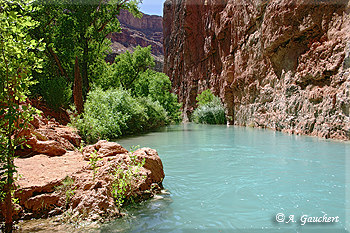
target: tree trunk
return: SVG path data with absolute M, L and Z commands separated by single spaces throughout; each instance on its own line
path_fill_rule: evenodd
M 77 56 L 75 60 L 74 75 L 74 80 L 73 93 L 74 103 L 76 107 L 78 114 L 81 114 L 83 111 L 83 99 L 82 80 L 79 67 L 78 57 Z
M 83 40 L 84 42 L 83 49 L 82 66 L 82 72 L 83 94 L 83 99 L 85 99 L 90 88 L 89 84 L 88 69 L 88 50 L 89 52 L 88 43 L 88 39 L 84 38 Z
M 49 53 L 50 53 L 54 60 L 59 70 L 61 75 L 64 76 L 69 82 L 68 77 L 68 76 L 59 59 L 57 55 L 53 50 L 52 48 L 48 48 Z
M 8 180 L 7 184 L 5 186 L 5 194 L 6 192 L 5 201 L 6 210 L 5 215 L 5 232 L 7 233 L 12 232 L 13 226 L 13 217 L 12 219 L 13 214 L 12 195 L 11 188 L 12 184 L 8 181 L 10 181 L 10 173 L 9 171 L 7 180 Z
M 13 207 L 12 198 L 13 182 L 14 164 L 13 160 L 14 150 L 12 144 L 12 137 L 11 139 L 12 133 L 12 125 L 10 121 L 8 127 L 9 132 L 8 139 L 8 149 L 6 155 L 6 162 L 8 167 L 7 170 L 7 181 L 5 185 L 5 201 L 5 232 L 7 233 L 12 232 L 13 226 Z

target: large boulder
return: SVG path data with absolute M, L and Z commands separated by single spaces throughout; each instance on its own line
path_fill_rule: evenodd
M 41 115 L 34 115 L 33 119 L 30 123 L 28 128 L 20 132 L 20 136 L 26 138 L 27 140 L 25 148 L 16 150 L 16 154 L 21 157 L 27 157 L 32 156 L 38 154 L 45 154 L 51 156 L 59 156 L 64 154 L 68 151 L 74 151 L 76 147 L 79 147 L 81 142 L 81 137 L 77 134 L 76 129 L 66 126 L 61 125 L 53 119 L 48 120 L 47 118 Z
M 99 158 L 114 156 L 118 154 L 123 154 L 128 152 L 127 150 L 117 143 L 113 142 L 109 142 L 105 140 L 101 140 L 96 143 L 97 144 L 86 146 L 83 150 L 83 155 L 85 160 L 89 160 L 92 153 L 96 152 Z
M 62 155 L 66 153 L 66 149 L 58 142 L 53 140 L 42 141 L 38 140 L 35 138 L 31 138 L 28 142 L 27 144 L 30 145 L 31 149 L 31 151 L 37 154 L 43 154 L 51 156 L 58 156 Z
M 141 148 L 134 152 L 134 154 L 138 159 L 139 161 L 143 161 L 143 159 L 145 163 L 143 167 L 148 171 L 147 178 L 144 183 L 142 187 L 142 189 L 146 190 L 150 188 L 152 184 L 157 184 L 161 187 L 165 174 L 164 175 L 163 165 L 161 160 L 156 150 L 149 148 Z
M 149 148 L 142 148 L 133 153 L 129 153 L 126 149 L 114 142 L 100 141 L 94 145 L 87 147 L 83 150 L 86 156 L 84 156 L 78 152 L 69 152 L 62 156 L 51 157 L 41 154 L 32 157 L 15 159 L 15 163 L 21 175 L 18 181 L 20 188 L 16 191 L 15 195 L 19 202 L 18 210 L 15 217 L 17 219 L 27 219 L 41 217 L 52 216 L 67 211 L 71 217 L 67 220 L 74 221 L 81 219 L 86 219 L 103 221 L 117 216 L 121 216 L 120 207 L 116 203 L 113 191 L 117 186 L 114 185 L 120 182 L 127 182 L 127 187 L 128 191 L 124 197 L 126 204 L 131 198 L 135 201 L 143 200 L 151 197 L 161 190 L 164 177 L 163 165 L 156 151 Z M 86 161 L 91 150 L 96 150 L 100 157 L 93 166 L 91 162 Z M 132 175 L 132 180 L 120 180 L 122 174 L 128 172 Z M 2 216 L 3 211 L 0 211 L 0 220 Z M 3 207 L 0 202 L 1 209 Z

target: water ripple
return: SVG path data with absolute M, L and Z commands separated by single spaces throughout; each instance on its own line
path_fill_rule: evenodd
M 343 229 L 347 223 L 345 211 L 350 212 L 349 201 L 345 197 L 346 171 L 345 160 L 346 156 L 350 156 L 350 144 L 326 141 L 308 137 L 296 137 L 266 130 L 249 129 L 237 127 L 195 125 L 190 124 L 185 126 L 172 126 L 168 129 L 140 137 L 117 141 L 124 146 L 136 145 L 147 146 L 157 149 L 162 159 L 166 175 L 164 186 L 171 192 L 163 198 L 146 202 L 137 208 L 128 210 L 134 218 L 130 218 L 124 231 L 139 232 L 151 232 L 155 231 L 174 232 L 181 232 L 209 230 L 227 232 L 231 230 L 257 229 L 267 233 L 269 229 L 286 229 L 296 232 L 312 230 L 313 226 L 301 226 L 297 223 L 288 225 L 275 223 L 274 218 L 277 213 L 292 214 L 299 217 L 304 214 L 318 216 L 326 212 L 330 216 L 339 216 L 342 223 L 327 225 L 331 229 Z M 117 223 L 104 226 L 100 231 L 107 232 L 112 229 L 117 229 L 121 222 L 126 220 L 117 220 Z

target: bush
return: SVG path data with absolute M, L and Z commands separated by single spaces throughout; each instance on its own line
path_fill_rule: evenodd
M 128 52 L 118 55 L 115 59 L 115 63 L 109 64 L 103 61 L 97 64 L 93 67 L 91 67 L 94 71 L 92 77 L 95 86 L 102 88 L 104 91 L 113 88 L 123 88 L 131 91 L 133 97 L 147 97 L 154 101 L 158 101 L 161 106 L 167 111 L 168 119 L 172 122 L 181 122 L 181 110 L 180 112 L 181 105 L 178 101 L 177 96 L 171 92 L 171 83 L 168 76 L 162 73 L 151 70 L 150 67 L 154 66 L 154 60 L 151 55 L 151 48 L 150 46 L 142 48 L 138 45 L 132 54 Z
M 196 97 L 196 99 L 198 106 L 202 106 L 203 105 L 208 104 L 213 101 L 213 100 L 215 96 L 211 91 L 212 90 L 208 89 L 204 91 Z
M 72 92 L 70 83 L 63 77 L 55 77 L 51 78 L 41 77 L 39 81 L 35 87 L 33 87 L 34 93 L 39 95 L 43 97 L 43 98 L 49 106 L 55 110 L 57 110 L 61 107 L 65 107 L 69 106 L 70 100 L 72 96 Z
M 129 92 L 124 90 L 118 89 L 104 91 L 100 88 L 97 88 L 90 92 L 84 105 L 85 111 L 78 119 L 73 120 L 73 124 L 77 127 L 84 140 L 88 142 L 94 142 L 100 139 L 114 139 L 124 135 L 141 132 L 167 123 L 166 111 L 156 102 L 142 98 L 133 98 Z
M 224 124 L 226 123 L 225 110 L 219 98 L 213 95 L 210 91 L 205 91 L 205 98 L 201 98 L 200 94 L 196 99 L 201 101 L 198 108 L 194 111 L 192 115 L 192 119 L 195 123 L 214 124 Z
M 141 98 L 137 98 L 139 103 L 144 107 L 146 112 L 147 118 L 145 128 L 145 130 L 153 129 L 158 127 L 165 126 L 169 121 L 167 114 L 167 113 L 164 108 L 160 105 L 158 101 L 154 101 L 147 97 L 139 97 Z
M 168 76 L 163 73 L 158 72 L 150 70 L 148 70 L 142 74 L 140 79 L 136 82 L 134 87 L 132 90 L 132 94 L 135 96 L 147 97 L 154 101 L 157 101 L 166 111 L 170 121 L 173 122 L 181 122 L 181 110 L 180 112 L 181 105 L 178 101 L 177 97 L 178 96 L 171 92 L 171 83 Z

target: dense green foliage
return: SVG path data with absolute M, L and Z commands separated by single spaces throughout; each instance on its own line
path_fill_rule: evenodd
M 122 87 L 125 89 L 131 89 L 134 87 L 134 83 L 138 81 L 143 73 L 149 68 L 153 67 L 155 63 L 153 58 L 151 55 L 151 46 L 145 47 L 144 48 L 137 46 L 132 54 L 127 51 L 115 57 L 115 62 L 112 64 L 100 63 L 95 67 L 94 76 L 94 83 L 99 86 L 106 90 L 110 88 L 117 88 Z
M 90 92 L 85 103 L 85 110 L 80 119 L 77 119 L 75 124 L 86 141 L 91 142 L 95 141 L 98 139 L 111 139 L 134 133 L 142 132 L 151 128 L 164 125 L 168 122 L 167 114 L 162 106 L 157 102 L 152 101 L 146 97 L 139 98 L 135 98 L 127 91 L 120 89 L 111 89 L 104 91 L 100 88 L 97 88 Z
M 125 135 L 142 132 L 173 122 L 179 122 L 181 119 L 180 105 L 175 94 L 171 93 L 171 83 L 168 77 L 164 74 L 148 69 L 154 65 L 154 60 L 150 53 L 151 47 L 142 48 L 138 46 L 133 53 L 127 52 L 116 57 L 116 60 L 114 64 L 102 63 L 96 64 L 94 88 L 89 94 L 85 106 L 85 110 L 80 119 L 75 121 L 75 125 L 79 129 L 81 134 L 87 141 L 91 142 L 98 139 L 115 138 Z
M 45 99 L 49 106 L 56 110 L 62 107 L 67 108 L 70 104 L 72 96 L 72 94 L 71 83 L 67 81 L 64 77 L 61 77 L 47 78 L 42 77 L 38 79 L 38 83 L 33 87 L 38 88 L 37 93 L 38 94 Z
M 151 52 L 151 46 L 143 48 L 137 46 L 133 53 L 127 52 L 116 57 L 113 64 L 106 63 L 104 59 L 109 50 L 110 41 L 106 36 L 112 32 L 117 32 L 121 30 L 119 22 L 116 16 L 122 9 L 126 9 L 138 17 L 140 13 L 138 9 L 139 0 L 111 1 L 88 0 L 88 4 L 85 0 L 55 0 L 36 0 L 35 4 L 41 5 L 36 12 L 31 13 L 32 17 L 38 21 L 39 25 L 28 32 L 35 38 L 42 38 L 46 44 L 45 51 L 36 54 L 44 59 L 43 73 L 34 73 L 34 79 L 39 82 L 31 88 L 34 96 L 41 96 L 54 109 L 70 106 L 74 102 L 78 114 L 82 112 L 83 101 L 88 100 L 84 106 L 88 109 L 75 124 L 81 131 L 82 136 L 92 141 L 98 138 L 111 138 L 142 131 L 172 122 L 180 122 L 180 106 L 175 95 L 171 93 L 171 83 L 166 75 L 149 71 L 155 64 Z M 107 96 L 113 95 L 109 92 L 103 94 L 102 90 L 121 89 L 131 92 L 126 98 L 130 104 L 123 106 L 118 102 L 108 104 L 119 106 L 111 112 L 118 113 L 115 117 L 116 122 L 111 122 L 113 118 L 107 116 L 101 117 L 105 113 L 95 114 L 92 109 L 107 105 L 102 104 L 97 97 Z M 122 91 L 113 92 L 120 96 Z M 118 117 L 126 112 L 127 116 Z M 107 101 L 116 101 L 118 97 Z M 141 114 L 139 119 L 137 114 Z
M 173 93 L 171 93 L 171 83 L 168 76 L 163 73 L 156 72 L 152 70 L 148 70 L 142 74 L 140 79 L 136 82 L 132 90 L 131 89 L 133 96 L 139 97 L 139 96 L 143 97 L 147 97 L 153 101 L 159 102 L 159 103 L 166 111 L 170 121 L 175 122 L 181 121 L 181 113 L 180 111 L 181 105 L 178 101 L 177 96 Z
M 28 96 L 34 97 L 41 96 L 54 109 L 70 106 L 73 102 L 77 106 L 83 106 L 75 101 L 86 101 L 84 113 L 76 119 L 76 124 L 87 141 L 112 138 L 143 131 L 180 120 L 180 106 L 175 95 L 171 93 L 170 79 L 164 75 L 148 70 L 155 64 L 150 52 L 151 47 L 143 48 L 137 47 L 134 52 L 119 55 L 114 64 L 107 64 L 104 60 L 109 48 L 110 42 L 106 35 L 121 30 L 117 16 L 122 9 L 127 10 L 137 17 L 141 16 L 138 7 L 140 0 L 32 0 L 0 0 L 0 201 L 5 201 L 5 232 L 12 232 L 13 198 L 16 169 L 14 165 L 15 150 L 25 144 L 23 133 L 28 127 L 35 110 L 26 103 Z
M 197 96 L 198 106 L 198 108 L 194 111 L 192 115 L 192 119 L 195 123 L 214 124 L 226 124 L 225 110 L 219 98 L 217 97 L 208 89 Z
M 40 55 L 45 58 L 44 71 L 42 74 L 35 74 L 34 78 L 38 80 L 47 79 L 53 80 L 63 76 L 69 84 L 68 86 L 72 86 L 75 81 L 75 74 L 78 73 L 82 83 L 82 91 L 84 99 L 87 94 L 94 79 L 93 75 L 95 64 L 104 62 L 104 58 L 109 47 L 110 41 L 106 36 L 112 32 L 119 32 L 121 29 L 117 16 L 121 9 L 125 9 L 132 13 L 134 16 L 141 17 L 138 7 L 140 0 L 127 0 L 123 1 L 117 0 L 111 0 L 107 1 L 95 0 L 35 0 L 34 4 L 42 6 L 37 12 L 31 13 L 32 17 L 39 22 L 39 27 L 30 30 L 31 35 L 36 38 L 43 38 L 46 45 L 44 52 Z M 65 90 L 57 89 L 55 95 L 64 94 Z M 54 102 L 44 96 L 44 97 L 51 106 Z M 74 64 L 77 59 L 78 65 Z M 34 90 L 41 90 L 39 87 Z M 44 94 L 40 92 L 36 94 Z
M 26 99 L 28 92 L 28 88 L 31 83 L 32 71 L 41 67 L 41 60 L 37 58 L 35 52 L 41 49 L 42 45 L 41 41 L 33 40 L 27 33 L 29 29 L 37 26 L 38 22 L 34 21 L 27 13 L 36 11 L 38 9 L 28 4 L 28 1 L 22 1 L 16 0 L 10 1 L 0 0 L 0 198 L 5 204 L 4 212 L 5 220 L 5 232 L 12 232 L 13 194 L 15 187 L 15 180 L 16 168 L 14 164 L 15 152 L 16 148 L 20 147 L 25 141 L 22 132 L 30 127 L 28 123 L 31 119 L 34 110 L 29 106 L 20 106 Z
M 206 104 L 208 104 L 214 100 L 215 96 L 211 91 L 212 90 L 208 89 L 204 91 L 196 97 L 196 99 L 198 106 L 202 106 Z

